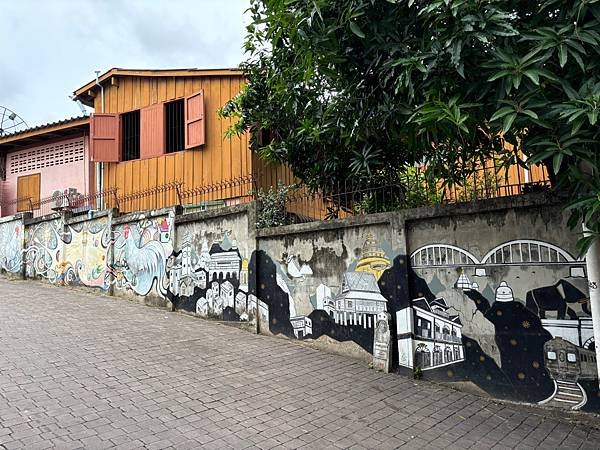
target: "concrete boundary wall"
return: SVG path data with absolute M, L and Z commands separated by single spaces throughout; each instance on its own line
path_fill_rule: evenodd
M 110 294 L 235 325 L 250 331 L 301 340 L 310 345 L 371 362 L 378 320 L 388 319 L 392 337 L 392 368 L 409 376 L 446 382 L 485 395 L 570 409 L 600 411 L 600 405 L 585 263 L 578 255 L 575 246 L 580 234 L 567 229 L 561 200 L 540 194 L 431 208 L 424 208 L 256 230 L 256 204 L 185 214 L 179 207 L 124 215 L 112 210 L 77 217 L 55 214 L 36 219 L 23 215 L 0 219 L 0 270 L 14 275 L 41 278 L 58 285 L 80 285 Z

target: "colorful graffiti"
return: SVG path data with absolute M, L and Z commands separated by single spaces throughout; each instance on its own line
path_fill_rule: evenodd
M 108 272 L 111 276 L 111 281 L 118 290 L 130 291 L 143 296 L 152 294 L 163 298 L 167 296 L 168 286 L 167 259 L 173 252 L 172 238 L 174 218 L 173 213 L 165 217 L 151 218 L 142 217 L 133 222 L 116 226 L 114 230 L 113 257 L 113 262 L 109 264 Z
M 12 273 L 17 273 L 21 271 L 22 265 L 23 227 L 21 221 L 8 222 L 0 223 L 0 270 Z
M 470 252 L 453 245 L 431 244 L 419 248 L 411 254 L 411 291 L 414 299 L 396 312 L 399 365 L 436 379 L 470 382 L 492 395 L 517 400 L 535 402 L 561 408 L 597 410 L 600 406 L 594 342 L 584 261 L 553 244 L 538 240 L 523 239 L 506 242 L 492 249 L 480 258 Z
M 106 289 L 107 285 L 106 269 L 107 253 L 110 246 L 110 230 L 107 217 L 94 220 L 64 225 L 61 219 L 41 222 L 28 227 L 25 250 L 26 275 L 33 278 L 37 277 L 44 278 L 53 283 L 63 285 L 81 285 Z

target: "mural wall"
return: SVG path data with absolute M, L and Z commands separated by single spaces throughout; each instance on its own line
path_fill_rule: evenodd
M 256 296 L 249 295 L 249 278 L 250 274 L 248 236 L 248 221 L 246 213 L 217 219 L 198 222 L 185 222 L 178 225 L 176 235 L 177 249 L 171 256 L 168 263 L 169 279 L 169 295 L 176 308 L 197 314 L 202 317 L 228 321 L 255 324 L 259 305 Z
M 533 402 L 566 409 L 599 410 L 598 378 L 585 265 L 575 252 L 576 234 L 569 235 L 560 208 L 534 209 L 483 215 L 429 220 L 410 224 L 408 234 L 410 253 L 410 300 L 396 312 L 399 365 L 427 378 L 471 384 L 492 395 L 515 400 Z
M 109 213 L 89 220 L 82 218 L 37 220 L 0 222 L 0 270 L 18 273 L 24 263 L 26 276 L 45 279 L 54 284 L 87 286 L 194 313 L 198 316 L 235 323 L 265 333 L 301 340 L 320 347 L 389 366 L 389 342 L 384 338 L 394 331 L 392 365 L 408 375 L 454 383 L 496 397 L 576 410 L 600 411 L 596 359 L 585 263 L 576 253 L 577 233 L 569 233 L 559 205 L 538 207 L 512 208 L 452 216 L 427 216 L 405 222 L 408 213 L 324 224 L 320 223 L 255 232 L 249 208 L 212 216 L 175 214 L 175 210 L 113 218 Z
M 110 233 L 109 218 L 105 216 L 94 220 L 66 223 L 60 218 L 35 223 L 27 226 L 24 251 L 26 276 L 33 278 L 43 278 L 52 283 L 63 285 L 82 285 L 107 290 L 109 281 L 107 274 L 107 255 L 110 245 Z
M 260 317 L 260 332 L 284 335 L 291 338 L 315 341 L 345 353 L 364 356 L 373 353 L 374 330 L 376 326 L 378 314 L 394 311 L 399 298 L 406 294 L 406 283 L 398 280 L 406 275 L 405 261 L 391 245 L 391 229 L 387 224 L 380 226 L 354 227 L 319 233 L 309 232 L 290 237 L 260 238 L 259 251 L 253 256 L 250 266 L 257 269 L 256 285 L 250 285 L 251 295 L 255 295 L 265 305 Z
M 15 274 L 20 272 L 22 268 L 22 251 L 24 240 L 24 229 L 22 221 L 19 219 L 17 220 L 0 222 L 0 271 L 4 271 Z
M 140 296 L 147 296 L 162 299 L 166 299 L 169 287 L 169 276 L 167 268 L 167 261 L 173 252 L 174 224 L 174 211 L 166 215 L 154 217 L 153 216 L 139 215 L 129 222 L 116 224 L 113 228 L 113 248 L 112 260 L 108 265 L 107 271 L 114 286 L 115 294 L 132 294 Z

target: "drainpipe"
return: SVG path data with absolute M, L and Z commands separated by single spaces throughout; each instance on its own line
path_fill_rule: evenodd
M 98 194 L 102 192 L 103 186 L 104 167 L 104 163 L 96 163 L 96 190 Z M 104 103 L 104 90 L 103 86 L 99 82 L 99 75 L 100 71 L 96 70 L 95 73 L 95 84 L 100 88 L 101 92 L 101 112 L 103 113 L 105 112 Z M 101 197 L 98 197 L 97 200 L 98 209 L 102 209 L 103 206 Z
M 600 374 L 600 238 L 597 238 L 589 249 L 586 255 L 586 263 L 589 286 L 590 307 L 591 309 L 593 329 L 598 374 Z M 589 235 L 589 230 L 584 226 L 584 235 Z M 599 387 L 600 385 L 600 377 L 599 379 Z

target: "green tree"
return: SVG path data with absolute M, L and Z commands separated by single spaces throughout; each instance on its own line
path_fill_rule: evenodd
M 598 115 L 600 108 L 600 0 L 352 0 L 251 0 L 251 19 L 245 44 L 248 57 L 242 66 L 249 82 L 247 89 L 223 108 L 222 115 L 238 119 L 229 133 L 252 132 L 251 148 L 267 160 L 288 163 L 301 179 L 315 188 L 336 180 L 394 176 L 411 165 L 424 163 L 433 179 L 442 179 L 447 184 L 460 183 L 473 169 L 475 162 L 500 154 L 504 165 L 546 163 L 554 184 L 571 195 L 571 226 L 584 221 L 597 237 L 600 227 L 600 164 Z M 526 158 L 504 149 L 504 140 L 522 148 Z M 270 130 L 266 140 L 260 130 Z M 583 239 L 583 248 L 591 242 Z

